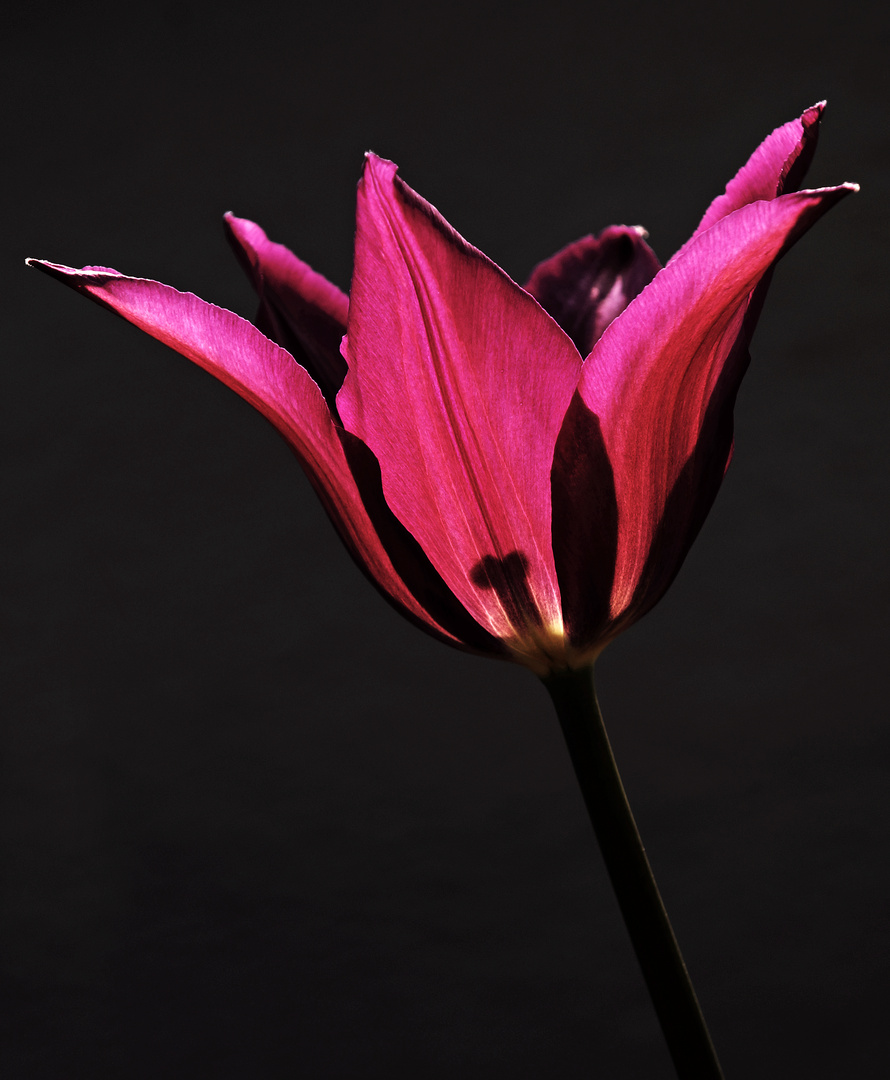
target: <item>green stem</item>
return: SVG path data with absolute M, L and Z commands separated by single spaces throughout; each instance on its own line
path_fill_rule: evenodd
M 617 769 L 597 701 L 591 669 L 555 673 L 543 679 L 555 705 L 566 743 L 606 866 L 671 1055 L 680 1080 L 722 1080 L 723 1074 L 684 962 L 657 887 Z

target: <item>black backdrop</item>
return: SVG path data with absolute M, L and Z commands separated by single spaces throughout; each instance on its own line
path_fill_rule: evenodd
M 431 641 L 393 614 L 347 558 L 284 442 L 246 405 L 192 365 L 21 263 L 25 255 L 152 276 L 249 315 L 254 301 L 221 235 L 224 210 L 252 218 L 344 288 L 349 287 L 354 188 L 366 148 L 398 161 L 403 177 L 515 278 L 572 238 L 615 222 L 643 223 L 663 259 L 688 236 L 708 202 L 767 132 L 822 97 L 830 99 L 811 183 L 862 182 L 863 190 L 827 215 L 778 268 L 737 412 L 736 459 L 704 531 L 667 599 L 600 660 L 600 695 L 632 802 L 729 1079 L 885 1077 L 887 981 L 886 464 L 887 22 L 834 4 L 597 4 L 456 3 L 433 12 L 407 4 L 185 2 L 148 5 L 34 5 L 4 25 L 4 453 L 2 859 L 3 1075 L 22 1080 L 182 1077 L 669 1078 L 672 1074 L 542 688 L 522 669 L 468 657 Z

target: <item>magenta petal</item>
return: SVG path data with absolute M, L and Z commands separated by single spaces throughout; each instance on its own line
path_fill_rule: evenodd
M 708 468 L 696 467 L 696 475 L 718 484 L 728 451 L 725 440 L 712 448 L 701 441 L 716 429 L 706 421 L 717 394 L 731 405 L 744 364 L 727 379 L 720 378 L 729 359 L 736 353 L 750 294 L 782 253 L 827 209 L 856 186 L 847 185 L 837 188 L 802 192 L 750 204 L 721 219 L 691 242 L 608 328 L 586 362 L 579 388 L 585 403 L 600 419 L 605 447 L 613 467 L 618 513 L 618 543 L 610 612 L 615 619 L 642 602 L 638 588 L 645 575 L 670 498 L 675 535 L 681 521 L 699 517 L 702 504 L 714 496 L 692 484 L 678 486 L 694 454 L 722 458 Z M 677 570 L 676 558 L 660 558 L 652 592 L 663 589 Z
M 771 200 L 787 191 L 793 191 L 798 188 L 815 152 L 821 115 L 825 106 L 824 100 L 804 111 L 801 117 L 776 128 L 757 148 L 746 163 L 729 183 L 724 193 L 713 200 L 694 233 L 691 240 L 724 217 L 745 205 L 758 200 Z
M 561 633 L 560 599 L 551 546 L 550 469 L 559 428 L 576 386 L 581 360 L 573 344 L 532 298 L 461 237 L 429 205 L 395 176 L 396 166 L 369 155 L 358 193 L 356 251 L 346 347 L 349 371 L 337 402 L 345 426 L 370 446 L 379 460 L 387 503 L 418 541 L 454 594 L 481 625 L 521 650 L 520 640 Z
M 713 502 L 732 453 L 734 396 L 750 361 L 748 347 L 763 305 L 775 262 L 762 277 L 749 298 L 739 332 L 718 377 L 707 408 L 695 452 L 688 459 L 670 495 L 636 590 L 636 598 L 631 604 L 633 620 L 640 617 L 667 588 L 693 542 Z M 726 192 L 714 200 L 693 236 L 671 259 L 676 260 L 700 234 L 736 210 L 754 201 L 770 200 L 784 192 L 797 189 L 815 153 L 820 119 L 825 103 L 821 102 L 805 111 L 800 118 L 779 127 L 768 136 L 726 188 Z
M 614 226 L 604 230 L 596 238 L 589 236 L 572 243 L 535 268 L 525 287 L 573 340 L 582 357 L 586 357 L 607 326 L 661 269 L 657 258 L 645 241 L 643 229 Z
M 264 231 L 251 221 L 226 214 L 224 219 L 227 237 L 261 300 L 255 324 L 268 337 L 289 351 L 300 364 L 306 368 L 321 388 L 328 403 L 332 405 L 345 377 L 346 364 L 340 353 L 341 340 L 346 328 L 348 300 L 345 294 L 289 251 L 285 246 L 269 241 Z
M 424 575 L 425 558 L 384 504 L 372 454 L 336 425 L 317 385 L 289 354 L 239 316 L 157 282 L 125 276 L 106 268 L 75 269 L 37 260 L 27 261 L 105 306 L 210 372 L 257 408 L 275 426 L 292 447 L 351 553 L 365 572 L 402 612 L 439 638 L 496 654 L 500 649 L 461 609 L 431 571 Z M 448 628 L 438 621 L 439 614 L 448 621 Z

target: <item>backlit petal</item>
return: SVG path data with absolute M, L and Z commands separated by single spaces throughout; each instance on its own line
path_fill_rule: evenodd
M 712 201 L 690 241 L 724 217 L 747 204 L 758 200 L 770 200 L 784 193 L 796 190 L 800 185 L 815 152 L 821 115 L 826 103 L 821 102 L 804 111 L 801 117 L 776 128 L 757 148 L 746 163 L 729 183 L 724 193 Z
M 562 633 L 559 594 L 551 547 L 550 471 L 558 431 L 577 383 L 581 358 L 569 339 L 528 294 L 462 238 L 430 206 L 395 176 L 396 166 L 369 155 L 358 195 L 356 250 L 346 346 L 349 371 L 337 402 L 345 426 L 369 445 L 380 461 L 386 499 L 468 611 L 494 634 L 513 643 Z
M 806 191 L 744 206 L 700 234 L 677 259 L 671 262 L 607 329 L 585 365 L 579 388 L 585 403 L 600 420 L 606 451 L 613 468 L 618 511 L 618 545 L 610 608 L 614 619 L 627 611 L 644 576 L 669 501 L 695 450 L 707 454 L 710 448 L 698 445 L 715 390 L 731 402 L 737 389 L 737 381 L 719 381 L 725 363 L 733 351 L 744 320 L 748 297 L 775 261 L 832 204 L 856 187 L 846 184 L 840 188 Z M 649 592 L 659 594 L 677 571 L 676 560 L 662 551 Z M 692 486 L 671 509 L 676 522 L 697 514 L 701 494 Z M 667 539 L 675 544 L 680 530 Z
M 294 450 L 343 539 L 359 565 L 398 608 L 429 631 L 455 644 L 463 642 L 476 649 L 496 654 L 500 650 L 461 609 L 384 503 L 373 455 L 334 422 L 320 390 L 306 371 L 286 352 L 237 315 L 155 281 L 128 277 L 106 268 L 75 269 L 37 260 L 28 262 L 92 298 L 207 370 L 257 408 L 279 431 Z M 436 616 L 449 623 L 448 630 Z
M 735 394 L 751 360 L 748 348 L 762 309 L 775 265 L 774 260 L 750 295 L 739 328 L 727 353 L 704 415 L 696 448 L 683 467 L 667 501 L 631 606 L 631 618 L 637 619 L 654 604 L 673 579 L 709 511 L 733 453 L 733 408 Z M 798 188 L 815 152 L 823 101 L 805 111 L 800 118 L 776 128 L 754 152 L 720 197 L 714 199 L 692 237 L 669 261 L 677 260 L 700 234 L 736 210 L 754 201 L 767 200 Z

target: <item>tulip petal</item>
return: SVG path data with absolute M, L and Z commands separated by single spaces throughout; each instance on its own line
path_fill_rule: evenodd
M 28 262 L 110 309 L 202 367 L 251 403 L 277 428 L 295 452 L 351 554 L 376 585 L 403 614 L 444 640 L 496 655 L 503 650 L 463 610 L 430 567 L 411 536 L 392 515 L 383 498 L 377 466 L 370 451 L 335 423 L 316 383 L 288 353 L 239 316 L 157 282 L 129 277 L 107 268 L 88 267 L 80 270 L 38 260 Z
M 685 464 L 667 501 L 644 568 L 637 583 L 635 598 L 628 609 L 629 621 L 635 621 L 653 605 L 671 583 L 707 516 L 730 460 L 733 448 L 733 399 L 750 362 L 748 348 L 766 297 L 775 264 L 775 260 L 760 279 L 748 300 L 741 327 L 723 365 L 704 416 L 696 449 Z M 700 234 L 739 208 L 755 201 L 766 200 L 798 188 L 815 152 L 824 101 L 804 111 L 801 117 L 776 128 L 760 145 L 728 185 L 724 194 L 714 199 L 692 237 L 673 256 L 669 264 L 681 256 Z
M 260 305 L 255 324 L 265 335 L 288 351 L 310 374 L 322 390 L 328 405 L 332 406 L 346 373 L 346 363 L 340 352 L 341 340 L 346 328 L 348 300 L 344 293 L 298 258 L 285 246 L 269 241 L 264 231 L 251 221 L 226 213 L 224 220 L 227 237 L 259 296 Z
M 591 662 L 608 640 L 606 633 L 611 617 L 610 602 L 617 548 L 618 522 L 613 470 L 607 454 L 598 417 L 585 404 L 580 394 L 575 392 L 557 441 L 552 472 L 553 525 L 552 538 L 555 563 L 559 580 L 566 633 L 575 662 Z M 597 651 L 593 654 L 588 653 L 592 645 Z
M 337 402 L 345 426 L 371 447 L 380 462 L 386 499 L 395 513 L 419 542 L 452 591 L 483 627 L 512 644 L 542 635 L 562 635 L 560 599 L 551 546 L 550 472 L 557 435 L 578 380 L 581 358 L 569 339 L 529 295 L 454 231 L 435 210 L 395 176 L 396 166 L 369 154 L 358 194 L 356 256 L 345 347 L 349 370 Z
M 823 101 L 805 110 L 801 117 L 778 127 L 759 145 L 747 162 L 728 184 L 724 193 L 713 200 L 686 246 L 701 233 L 729 214 L 752 202 L 773 199 L 779 195 L 796 190 L 799 186 L 815 152 L 821 116 L 826 103 Z
M 598 237 L 587 236 L 571 244 L 534 268 L 525 288 L 573 340 L 582 357 L 586 357 L 606 327 L 660 270 L 660 263 L 644 239 L 645 231 L 638 227 L 613 226 L 602 231 Z
M 675 574 L 688 545 L 686 533 L 696 526 L 704 500 L 712 499 L 725 465 L 728 446 L 703 443 L 703 433 L 713 434 L 708 417 L 734 398 L 741 373 L 720 379 L 728 360 L 737 352 L 749 296 L 774 263 L 829 207 L 856 187 L 845 185 L 837 188 L 807 191 L 746 205 L 705 230 L 673 260 L 606 330 L 584 367 L 579 386 L 585 405 L 600 418 L 605 448 L 613 467 L 618 511 L 618 545 L 610 608 L 615 619 L 644 602 L 638 590 L 648 568 L 657 563 L 657 578 L 645 586 L 648 599 L 654 602 Z M 650 558 L 671 497 L 673 557 Z M 712 490 L 702 493 L 695 484 L 684 485 L 694 454 L 722 459 L 694 468 L 699 480 L 707 476 Z

